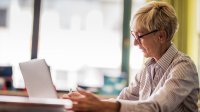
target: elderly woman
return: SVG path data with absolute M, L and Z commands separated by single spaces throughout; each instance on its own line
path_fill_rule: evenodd
M 64 95 L 63 98 L 71 99 L 74 103 L 73 104 L 72 110 L 78 111 L 111 112 L 153 112 L 197 112 L 198 110 L 197 105 L 199 89 L 199 85 L 198 74 L 195 66 L 193 62 L 189 57 L 177 50 L 175 46 L 171 41 L 175 33 L 178 28 L 178 24 L 176 15 L 173 7 L 168 4 L 164 2 L 158 2 L 154 1 L 148 3 L 136 11 L 132 19 L 131 24 L 131 33 L 134 40 L 134 45 L 138 46 L 143 52 L 145 57 L 149 58 L 140 72 L 136 74 L 134 81 L 127 87 L 123 89 L 117 99 L 113 100 L 101 100 L 99 99 L 91 93 L 78 89 L 79 91 Z

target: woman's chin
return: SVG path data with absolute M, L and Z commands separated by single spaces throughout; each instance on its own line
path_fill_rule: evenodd
M 146 59 L 147 57 L 148 59 L 149 55 L 145 53 L 143 54 Z
M 147 54 L 146 50 L 142 50 L 143 54 L 144 57 L 147 58 L 149 57 L 148 52 Z

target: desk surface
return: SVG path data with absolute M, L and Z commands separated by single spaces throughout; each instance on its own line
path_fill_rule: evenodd
M 27 97 L 28 96 L 26 91 L 20 90 L 7 90 L 9 91 L 4 90 L 0 90 L 0 95 L 4 95 L 15 96 L 26 96 Z M 63 96 L 61 95 L 68 93 L 66 92 L 58 92 L 58 96 Z
M 28 96 L 26 91 L 25 91 L 19 90 L 21 91 L 13 90 L 8 90 L 10 91 L 4 90 L 0 90 L 0 95 L 4 95 L 15 96 Z
M 26 96 L 27 97 L 28 96 L 26 91 L 18 90 L 14 90 L 10 91 L 0 90 L 0 95 L 4 95 L 17 96 Z M 101 95 L 97 94 L 97 97 L 101 98 L 99 99 L 104 99 L 115 98 L 118 96 L 114 95 Z M 63 96 L 61 95 L 68 93 L 66 92 L 65 92 L 61 91 L 63 92 L 58 92 L 58 97 Z
M 31 99 L 27 97 L 15 96 L 8 96 L 0 95 L 0 111 L 13 112 L 28 112 L 26 111 L 33 112 L 66 112 L 65 108 L 71 108 L 72 104 L 72 102 L 68 100 L 58 99 L 47 99 L 35 98 L 31 98 Z

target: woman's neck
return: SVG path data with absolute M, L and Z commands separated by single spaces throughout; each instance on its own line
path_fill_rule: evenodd
M 155 57 L 154 58 L 155 61 L 157 62 L 164 54 L 169 48 L 171 46 L 171 42 L 167 42 L 169 43 L 163 44 L 163 46 L 161 46 L 160 50 L 157 56 Z

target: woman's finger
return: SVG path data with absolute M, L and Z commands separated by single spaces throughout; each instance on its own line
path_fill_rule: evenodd
M 81 94 L 88 98 L 95 98 L 96 100 L 96 96 L 94 95 L 90 92 L 80 88 L 77 88 L 77 91 Z
M 61 98 L 65 99 L 69 99 L 71 97 L 75 97 L 80 98 L 84 96 L 77 92 L 70 92 L 72 93 L 64 94 Z

